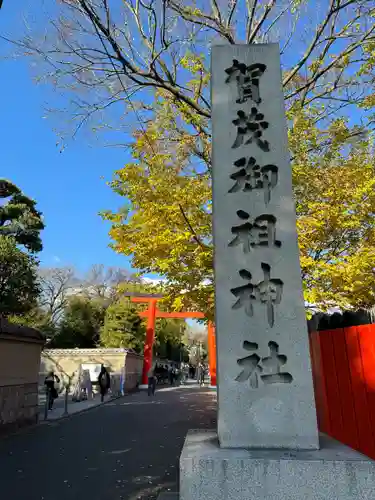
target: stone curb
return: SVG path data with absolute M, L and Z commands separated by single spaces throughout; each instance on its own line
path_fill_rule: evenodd
M 121 398 L 129 396 L 138 392 L 140 392 L 136 390 L 131 392 L 126 393 L 123 395 L 112 397 L 106 401 L 98 403 L 97 405 L 84 408 L 82 410 L 71 413 L 63 414 L 59 417 L 51 419 L 43 420 L 39 421 L 36 425 L 44 425 L 46 424 L 55 422 L 84 413 L 90 410 L 100 407 L 113 401 L 115 401 Z

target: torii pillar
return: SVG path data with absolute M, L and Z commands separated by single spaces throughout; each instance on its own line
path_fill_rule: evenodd
M 157 303 L 158 299 L 155 298 L 139 300 L 140 298 L 133 298 L 132 301 L 135 302 L 148 302 L 148 309 L 145 311 L 147 320 L 146 331 L 146 336 L 144 346 L 144 357 L 142 373 L 142 378 L 141 382 L 140 389 L 148 389 L 148 373 L 151 368 L 152 364 L 153 352 L 153 348 L 155 335 L 155 331 Z
M 215 328 L 212 322 L 208 322 L 208 350 L 209 362 L 210 380 L 210 384 L 211 388 L 216 388 L 217 383 L 216 378 L 216 343 Z

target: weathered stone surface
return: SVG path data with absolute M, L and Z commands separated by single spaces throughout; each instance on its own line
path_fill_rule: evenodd
M 7 386 L 0 386 L 0 434 L 5 433 L 11 430 L 28 425 L 36 423 L 38 415 L 38 406 L 37 383 L 32 383 L 30 384 Z
M 179 500 L 179 494 L 174 492 L 163 492 L 158 496 L 157 500 Z
M 233 448 L 273 448 L 318 449 L 318 438 L 315 408 L 296 230 L 296 222 L 280 69 L 278 44 L 256 45 L 247 46 L 215 46 L 212 50 L 213 201 L 213 214 L 215 257 L 216 325 L 218 360 L 218 432 L 221 447 Z M 241 74 L 233 60 L 249 65 L 260 63 L 267 67 L 260 67 L 259 96 L 253 87 L 253 100 L 248 99 L 248 87 L 244 94 L 238 94 L 238 78 Z M 253 137 L 252 130 L 258 124 L 262 137 Z M 242 66 L 243 76 L 248 76 L 252 70 Z M 249 117 L 253 112 L 253 120 L 243 124 L 244 116 Z
M 243 450 L 223 449 L 219 447 L 217 435 L 214 431 L 197 431 L 188 434 L 180 459 L 180 500 L 360 500 L 373 500 L 375 496 L 375 462 L 361 454 L 324 435 L 321 436 L 321 449 L 297 451 L 283 450 Z

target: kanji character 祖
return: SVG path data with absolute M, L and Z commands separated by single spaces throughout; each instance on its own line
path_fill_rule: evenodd
M 253 247 L 259 246 L 280 247 L 282 243 L 276 239 L 276 216 L 265 214 L 255 218 L 253 222 L 249 221 L 250 216 L 246 211 L 239 210 L 237 213 L 238 217 L 243 220 L 247 220 L 247 222 L 231 228 L 231 232 L 237 236 L 229 243 L 229 246 L 236 246 L 242 244 L 243 246 L 244 253 L 249 253 Z

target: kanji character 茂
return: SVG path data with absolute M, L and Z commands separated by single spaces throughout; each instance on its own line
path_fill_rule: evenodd
M 250 114 L 246 114 L 243 110 L 237 111 L 238 118 L 232 121 L 233 124 L 237 126 L 237 136 L 231 148 L 237 148 L 243 144 L 249 144 L 254 141 L 260 149 L 266 152 L 270 151 L 269 141 L 261 139 L 264 130 L 268 128 L 268 122 L 264 120 L 264 115 L 258 112 L 257 108 L 253 107 L 251 110 Z

